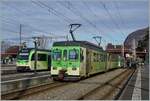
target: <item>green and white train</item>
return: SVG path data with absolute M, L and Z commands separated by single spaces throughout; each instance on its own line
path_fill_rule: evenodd
M 34 70 L 35 56 L 34 57 L 35 53 L 35 49 L 33 48 L 26 48 L 24 49 L 23 49 L 18 53 L 16 65 L 17 66 L 17 70 L 18 72 L 25 71 L 32 71 Z M 51 64 L 51 54 L 50 50 L 37 49 L 37 64 L 36 69 L 37 71 L 42 70 L 50 70 Z
M 51 76 L 52 76 L 54 80 L 78 80 L 82 78 L 87 77 L 94 74 L 107 71 L 114 68 L 118 68 L 123 66 L 123 60 L 121 56 L 116 54 L 110 54 L 106 52 L 100 47 L 96 45 L 86 41 L 62 41 L 58 42 L 55 42 L 51 50 L 52 54 L 51 65 Z

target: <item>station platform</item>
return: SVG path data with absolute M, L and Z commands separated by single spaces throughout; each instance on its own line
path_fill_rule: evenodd
M 144 66 L 139 66 L 135 72 L 125 88 L 124 89 L 119 99 L 120 100 L 149 100 L 149 64 L 145 64 Z

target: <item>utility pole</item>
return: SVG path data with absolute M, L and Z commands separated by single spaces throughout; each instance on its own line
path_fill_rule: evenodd
M 35 50 L 34 59 L 35 60 L 34 63 L 34 72 L 36 75 L 37 71 L 36 73 L 37 65 L 37 59 L 38 61 L 37 51 L 39 43 L 39 38 L 41 37 L 33 37 L 34 41 L 33 41 L 35 46 Z
M 22 28 L 22 24 L 20 24 L 20 30 L 19 34 L 20 40 L 20 45 L 19 49 L 21 50 L 21 42 L 22 38 L 21 40 Z

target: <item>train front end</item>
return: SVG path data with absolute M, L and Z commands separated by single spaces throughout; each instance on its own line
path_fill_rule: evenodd
M 16 65 L 17 66 L 17 70 L 18 72 L 29 71 L 30 70 L 29 65 L 29 50 L 27 49 L 23 49 L 18 53 Z
M 51 76 L 52 76 L 54 80 L 79 80 L 80 78 L 80 71 L 79 73 L 80 69 L 79 71 L 80 67 L 80 47 L 78 46 L 53 46 L 52 51 L 52 59 L 51 72 Z

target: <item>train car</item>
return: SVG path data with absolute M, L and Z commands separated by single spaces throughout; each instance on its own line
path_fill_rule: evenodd
M 123 57 L 119 54 L 117 54 L 109 53 L 109 57 L 108 55 L 107 59 L 108 57 L 107 62 L 107 69 L 112 69 L 118 67 L 123 67 L 124 63 Z
M 52 51 L 52 55 L 51 76 L 52 76 L 54 80 L 78 80 L 82 78 L 87 77 L 89 76 L 97 73 L 106 71 L 113 68 L 121 67 L 122 66 L 118 65 L 120 61 L 118 59 L 120 58 L 116 57 L 113 57 L 113 55 L 106 52 L 100 47 L 96 45 L 86 41 L 59 41 L 61 42 L 56 42 L 53 44 Z M 113 61 L 111 60 L 114 59 Z
M 34 65 L 35 61 L 34 57 L 35 59 L 34 53 L 35 55 L 35 49 L 33 48 L 27 48 L 23 49 L 18 53 L 16 65 L 17 66 L 17 70 L 18 72 L 25 71 L 33 71 L 34 69 Z M 46 70 L 50 70 L 51 64 L 51 54 L 50 50 L 37 49 L 37 58 L 38 56 L 37 61 L 37 65 L 36 69 L 37 71 Z

